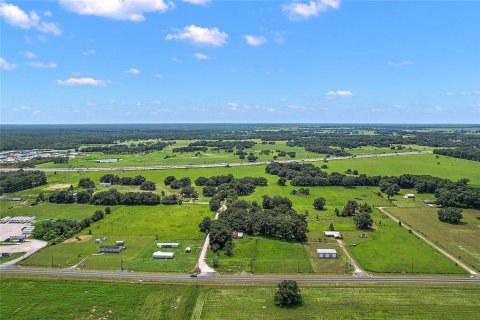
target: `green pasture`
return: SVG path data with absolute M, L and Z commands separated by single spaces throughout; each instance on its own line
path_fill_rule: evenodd
M 355 258 L 365 270 L 377 273 L 420 273 L 443 274 L 461 274 L 466 272 L 441 254 L 437 252 L 423 241 L 415 236 L 407 230 L 375 209 L 372 217 L 375 223 L 373 231 L 350 231 L 342 232 L 345 241 Z M 360 237 L 363 232 L 367 238 Z
M 438 220 L 437 208 L 390 208 L 387 210 L 405 223 L 426 236 L 438 245 L 476 269 L 480 271 L 480 211 L 476 210 L 464 210 L 463 214 L 463 218 L 460 224 L 456 225 L 445 223 Z

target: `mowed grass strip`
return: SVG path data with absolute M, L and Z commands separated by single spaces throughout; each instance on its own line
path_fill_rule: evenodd
M 454 225 L 442 222 L 438 220 L 437 208 L 389 208 L 388 211 L 412 227 L 426 236 L 441 247 L 445 249 L 452 254 L 478 270 L 480 270 L 480 210 L 464 210 L 463 214 L 463 218 L 460 224 Z
M 342 233 L 345 242 L 349 247 L 355 258 L 365 270 L 378 273 L 414 273 L 437 274 L 462 274 L 466 272 L 411 233 L 377 210 L 374 210 L 372 217 L 375 223 L 375 230 L 366 232 L 362 231 L 348 231 Z M 360 237 L 362 233 L 366 235 L 366 239 Z
M 409 286 L 391 287 L 368 286 L 364 287 L 304 287 L 300 284 L 305 305 L 295 308 L 286 309 L 277 307 L 273 303 L 275 288 L 252 288 L 219 288 L 211 289 L 206 297 L 201 310 L 194 319 L 339 319 L 462 319 L 477 319 L 480 306 L 480 290 L 479 286 L 462 288 L 448 287 L 424 287 L 413 285 Z

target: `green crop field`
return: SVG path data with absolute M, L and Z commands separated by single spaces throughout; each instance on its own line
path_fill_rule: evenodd
M 82 231 L 80 235 L 81 241 L 74 240 L 47 247 L 21 263 L 26 266 L 58 267 L 62 268 L 78 264 L 80 268 L 93 269 L 118 270 L 122 268 L 143 271 L 179 271 L 188 272 L 194 268 L 200 249 L 201 244 L 205 235 L 198 230 L 198 223 L 206 216 L 212 216 L 207 206 L 199 205 L 180 205 L 175 206 L 120 206 L 111 214 Z M 153 260 L 152 256 L 157 242 L 177 242 L 181 243 L 181 249 L 171 249 L 176 253 L 176 258 L 172 260 Z M 98 254 L 100 244 L 95 242 L 97 238 L 108 237 L 104 244 L 113 244 L 118 240 L 124 240 L 128 247 L 119 254 L 112 253 Z M 186 254 L 184 250 L 186 246 L 192 247 L 192 253 Z
M 410 208 L 406 209 L 394 208 L 390 208 L 387 210 L 416 230 L 427 236 L 437 244 L 479 271 L 480 269 L 480 211 L 476 210 L 464 210 L 462 222 L 458 225 L 454 225 L 438 221 L 437 208 Z
M 0 311 L 2 318 L 15 320 L 32 319 L 145 319 L 329 319 L 351 318 L 356 319 L 459 319 L 463 320 L 476 319 L 480 308 L 480 286 L 399 284 L 383 285 L 319 285 L 309 286 L 300 284 L 304 301 L 302 306 L 291 309 L 279 308 L 273 304 L 274 284 L 266 284 L 254 286 L 224 286 L 218 285 L 203 286 L 137 283 L 113 283 L 81 280 L 71 281 L 49 279 L 4 277 L 0 289 L 1 302 Z
M 375 223 L 375 230 L 369 232 L 351 231 L 343 232 L 344 240 L 359 263 L 366 270 L 379 273 L 449 273 L 455 274 L 464 273 L 466 272 L 418 238 L 375 209 L 372 217 Z M 361 233 L 365 233 L 368 238 L 360 238 Z

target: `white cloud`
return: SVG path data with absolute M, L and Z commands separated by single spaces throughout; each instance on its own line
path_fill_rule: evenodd
M 284 44 L 285 42 L 285 36 L 286 32 L 282 31 L 273 31 L 272 33 L 274 38 L 274 42 L 277 44 Z
M 100 80 L 88 77 L 84 78 L 71 78 L 64 80 L 58 80 L 55 82 L 59 85 L 68 86 L 105 86 L 111 83 L 111 81 L 109 80 Z
M 124 72 L 126 73 L 134 75 L 137 75 L 141 73 L 139 69 L 133 68 L 130 69 Z
M 227 105 L 228 109 L 233 110 L 237 110 L 239 106 L 237 103 L 233 102 L 228 102 Z
M 58 67 L 56 66 L 58 65 L 54 62 L 47 62 L 49 63 L 41 62 L 31 62 L 27 64 L 29 65 L 29 66 L 37 68 L 46 68 L 50 69 Z
M 160 79 L 163 77 L 162 74 L 157 73 L 157 74 L 154 75 L 155 78 Z
M 403 66 L 410 65 L 414 64 L 414 62 L 410 60 L 404 60 L 400 61 L 389 61 L 387 64 L 387 65 L 392 66 Z
M 61 35 L 63 32 L 59 25 L 53 22 L 44 22 L 36 11 L 31 11 L 28 13 L 24 12 L 21 8 L 15 5 L 5 3 L 4 1 L 0 1 L 0 15 L 8 24 L 25 29 L 35 29 L 41 32 L 56 35 Z
M 461 91 L 450 91 L 445 94 L 448 96 L 463 96 L 476 95 L 480 95 L 480 90 L 465 90 Z
M 246 35 L 244 37 L 247 43 L 248 44 L 252 46 L 260 46 L 266 43 L 267 42 L 266 38 L 262 36 Z
M 288 16 L 290 20 L 303 20 L 318 16 L 322 12 L 330 10 L 337 10 L 340 6 L 340 0 L 313 0 L 306 2 L 294 1 L 287 5 L 283 6 L 283 10 Z
M 54 15 L 50 12 L 52 11 L 47 11 L 49 10 L 42 12 L 42 14 L 46 17 L 51 17 Z
M 103 17 L 118 20 L 140 22 L 145 20 L 144 14 L 150 12 L 164 12 L 174 7 L 173 2 L 161 0 L 91 0 L 59 0 L 61 6 L 70 11 L 82 15 L 89 15 Z
M 184 2 L 195 5 L 206 5 L 210 3 L 212 1 L 210 0 L 183 0 L 183 2 Z
M 93 49 L 92 49 L 82 52 L 82 55 L 87 56 L 93 55 L 97 52 Z
M 12 70 L 16 68 L 16 65 L 8 63 L 6 60 L 1 57 L 0 58 L 0 69 L 3 70 L 8 71 Z
M 425 108 L 425 112 L 429 113 L 433 113 L 442 112 L 443 110 L 443 108 L 439 106 L 435 106 L 431 107 Z
M 155 105 L 160 105 L 161 104 L 161 100 L 154 100 L 149 103 Z
M 266 111 L 269 112 L 274 112 L 277 111 L 273 108 L 267 108 Z
M 37 55 L 34 53 L 30 51 L 26 51 L 22 52 L 22 55 L 27 58 L 29 59 L 33 59 L 37 58 Z
M 329 98 L 338 97 L 350 97 L 354 94 L 350 91 L 346 90 L 340 90 L 336 91 L 330 91 L 326 93 L 325 94 L 326 97 L 331 97 Z
M 185 41 L 191 43 L 195 45 L 204 46 L 210 46 L 219 47 L 225 44 L 227 40 L 228 36 L 226 33 L 222 32 L 217 28 L 207 28 L 199 27 L 194 25 L 190 25 L 185 27 L 181 30 L 176 30 L 176 32 L 172 34 L 168 34 L 165 39 L 168 40 L 176 40 Z
M 201 60 L 206 60 L 210 59 L 209 56 L 206 55 L 202 53 L 196 53 L 193 55 L 196 59 Z

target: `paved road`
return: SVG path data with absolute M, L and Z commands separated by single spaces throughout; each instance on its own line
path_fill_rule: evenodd
M 80 171 L 84 172 L 107 171 L 128 171 L 151 170 L 191 169 L 202 168 L 232 167 L 255 166 L 268 164 L 272 161 L 261 161 L 259 162 L 231 163 L 229 164 L 225 163 L 215 164 L 181 165 L 161 166 L 143 166 L 121 167 L 96 167 L 62 168 L 24 168 L 24 170 L 40 170 L 46 172 L 75 172 Z M 433 152 L 429 151 L 413 151 L 415 152 L 391 153 L 379 154 L 359 155 L 354 157 L 350 156 L 346 157 L 330 157 L 325 160 L 329 161 L 347 160 L 367 158 L 401 156 L 412 155 L 429 154 Z M 275 162 L 284 163 L 307 162 L 317 162 L 324 161 L 325 158 L 311 158 L 307 159 L 276 160 Z M 20 168 L 0 168 L 0 172 L 16 171 Z
M 18 268 L 0 269 L 0 277 L 7 274 L 20 275 L 31 275 L 52 276 L 73 277 L 96 278 L 106 278 L 124 280 L 139 280 L 174 281 L 196 281 L 219 282 L 248 282 L 252 283 L 265 282 L 279 282 L 285 280 L 294 280 L 299 282 L 314 283 L 350 283 L 354 282 L 358 283 L 362 282 L 369 283 L 457 283 L 480 284 L 480 278 L 476 277 L 437 277 L 404 277 L 400 276 L 390 277 L 322 277 L 296 276 L 254 276 L 250 275 L 242 276 L 221 276 L 205 275 L 193 278 L 188 275 L 174 274 L 133 273 L 129 272 L 108 272 L 80 271 L 60 269 L 40 269 Z
M 466 271 L 472 275 L 477 276 L 480 274 L 477 271 L 473 269 L 437 245 L 430 240 L 419 232 L 415 230 L 404 222 L 402 220 L 402 225 L 405 229 L 410 230 L 413 234 L 421 239 L 433 248 L 455 263 L 459 266 L 466 270 Z M 388 211 L 388 207 L 379 207 L 378 209 L 383 213 L 389 217 L 398 224 L 400 220 L 394 216 Z

